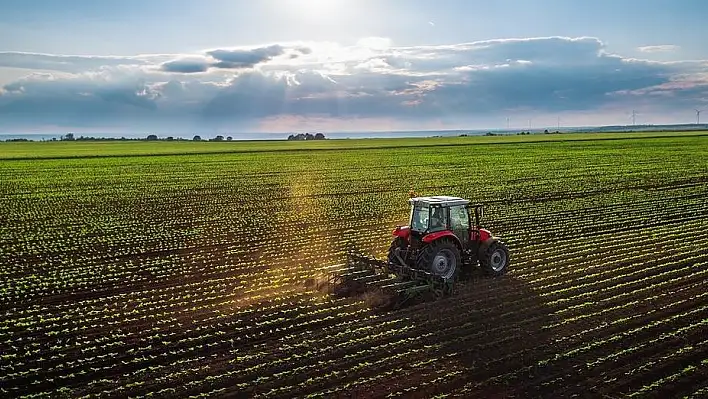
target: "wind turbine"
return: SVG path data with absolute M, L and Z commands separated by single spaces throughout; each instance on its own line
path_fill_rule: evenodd
M 702 110 L 695 109 L 696 115 L 696 124 L 699 125 L 700 125 L 700 112 L 701 114 Z
M 506 126 L 507 130 L 509 130 L 510 124 L 510 118 L 508 117 L 506 117 Z
M 637 114 L 635 110 L 632 110 L 632 124 L 633 126 L 636 125 L 636 116 Z

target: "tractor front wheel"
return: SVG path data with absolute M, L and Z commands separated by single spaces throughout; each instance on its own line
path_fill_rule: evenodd
M 505 273 L 509 264 L 509 251 L 505 244 L 501 241 L 496 240 L 484 245 L 480 248 L 479 259 L 480 265 L 486 274 L 493 276 L 499 276 Z
M 439 276 L 448 281 L 455 281 L 459 275 L 461 263 L 461 257 L 459 249 L 451 240 L 445 239 L 441 239 L 427 245 L 420 253 L 416 262 L 417 268 L 430 272 L 432 274 Z

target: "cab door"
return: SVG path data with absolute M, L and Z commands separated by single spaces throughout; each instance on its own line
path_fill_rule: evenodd
M 449 207 L 450 223 L 451 229 L 455 235 L 459 238 L 464 248 L 470 239 L 470 222 L 467 208 L 463 204 L 458 206 L 453 206 Z

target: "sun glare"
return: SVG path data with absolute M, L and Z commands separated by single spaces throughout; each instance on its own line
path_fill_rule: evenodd
M 340 13 L 342 5 L 340 1 L 334 0 L 289 0 L 292 11 L 307 19 L 312 19 L 314 20 L 323 19 L 334 16 Z

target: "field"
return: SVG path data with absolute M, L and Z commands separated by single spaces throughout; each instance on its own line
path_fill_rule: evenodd
M 0 143 L 0 397 L 338 397 L 660 397 L 707 397 L 708 389 L 708 133 L 698 133 L 555 135 L 378 140 L 334 140 L 316 143 L 277 142 L 181 143 Z M 390 242 L 392 228 L 407 221 L 409 189 L 424 195 L 457 195 L 485 204 L 485 226 L 507 241 L 513 259 L 508 274 L 495 279 L 479 276 L 464 284 L 457 296 L 389 312 L 373 312 L 363 298 L 334 299 L 316 287 L 326 267 L 343 261 L 345 252 L 355 249 L 383 256 Z

